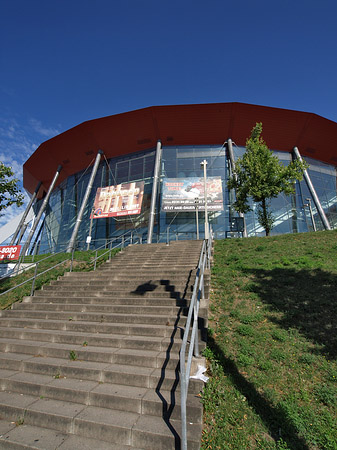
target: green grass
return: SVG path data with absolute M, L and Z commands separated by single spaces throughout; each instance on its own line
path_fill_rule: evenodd
M 39 274 L 64 260 L 65 263 L 36 278 L 35 286 L 35 290 L 41 289 L 44 284 L 48 284 L 51 280 L 55 280 L 66 272 L 70 270 L 70 261 L 65 261 L 71 257 L 68 253 L 61 253 L 50 257 L 46 260 L 39 263 L 37 274 Z M 21 301 L 24 296 L 29 296 L 31 292 L 32 280 L 6 294 L 0 296 L 0 309 L 5 309 L 10 307 L 14 302 Z M 95 251 L 79 251 L 74 253 L 73 271 L 89 271 L 93 270 L 94 266 L 91 262 L 95 257 Z M 34 276 L 35 266 L 33 268 L 15 277 L 3 279 L 0 283 L 0 294 Z M 109 258 L 109 252 L 97 261 L 97 267 Z M 34 262 L 44 259 L 47 255 L 34 256 Z M 25 263 L 30 263 L 33 257 L 25 257 Z M 119 252 L 119 249 L 112 249 L 112 256 Z M 98 251 L 98 256 L 106 252 L 106 249 Z
M 208 347 L 205 353 L 208 359 L 208 370 L 210 377 L 203 394 L 204 411 L 203 450 L 210 449 L 331 450 L 337 450 L 337 231 L 332 231 L 263 238 L 235 239 L 215 242 L 210 305 L 210 322 Z

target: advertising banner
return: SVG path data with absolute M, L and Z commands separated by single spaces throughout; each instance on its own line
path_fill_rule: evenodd
M 6 259 L 15 260 L 19 259 L 19 257 L 21 249 L 21 245 L 17 245 L 15 246 L 0 246 L 0 260 Z
M 113 186 L 102 187 L 97 189 L 94 205 L 94 212 L 92 216 L 95 219 L 99 218 L 116 217 L 131 215 L 140 214 L 144 192 L 144 181 L 134 182 L 121 184 Z
M 163 180 L 162 199 L 162 203 L 161 210 L 166 212 L 173 211 L 196 211 L 196 199 L 199 199 L 198 207 L 202 212 L 205 208 L 204 189 L 204 178 L 194 177 L 185 179 L 181 178 L 166 178 Z M 207 205 L 208 211 L 219 211 L 223 210 L 223 198 L 221 177 L 207 177 Z

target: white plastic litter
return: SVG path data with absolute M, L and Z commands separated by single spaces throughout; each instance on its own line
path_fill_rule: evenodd
M 195 379 L 199 379 L 206 383 L 209 379 L 209 377 L 205 376 L 204 373 L 207 370 L 206 367 L 202 366 L 203 365 L 198 365 L 198 369 L 195 375 L 189 377 Z

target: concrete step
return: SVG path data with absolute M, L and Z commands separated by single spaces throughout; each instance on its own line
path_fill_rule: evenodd
M 102 297 L 94 296 L 79 296 L 67 297 L 59 295 L 56 291 L 53 296 L 50 292 L 47 296 L 42 296 L 43 292 L 41 290 L 40 295 L 36 295 L 32 297 L 24 297 L 22 304 L 23 303 L 28 303 L 32 304 L 41 303 L 76 304 L 93 304 L 98 306 L 107 304 L 110 305 L 123 305 L 166 306 L 186 307 L 190 302 L 187 300 L 178 300 L 171 298 L 163 297 L 159 298 L 142 296 L 123 297 L 122 301 L 119 297 L 100 296 Z
M 63 358 L 47 357 L 38 355 L 34 356 L 23 353 L 0 353 L 0 369 L 11 370 L 55 377 L 63 377 L 80 380 L 84 380 L 147 388 L 158 390 L 172 391 L 173 390 L 180 391 L 179 379 L 177 369 L 166 368 L 165 363 L 160 368 L 148 367 L 141 365 L 137 365 L 100 362 L 94 361 L 75 360 L 75 361 Z M 200 380 L 190 379 L 189 389 L 189 393 L 198 395 L 204 385 Z M 137 352 L 130 352 L 130 362 Z
M 181 306 L 171 305 L 158 306 L 154 305 L 148 306 L 136 304 L 126 305 L 121 301 L 116 304 L 105 304 L 79 303 L 74 303 L 67 299 L 67 302 L 48 302 L 48 298 L 46 298 L 44 303 L 40 302 L 26 303 L 17 303 L 12 305 L 12 310 L 42 311 L 46 312 L 51 311 L 60 311 L 67 312 L 70 314 L 81 312 L 99 312 L 100 314 L 104 313 L 131 314 L 137 315 L 142 314 L 156 314 L 168 317 L 175 315 L 187 316 L 188 312 L 188 306 Z M 207 313 L 206 308 L 199 308 L 199 317 L 206 317 Z M 73 314 L 69 317 L 73 318 Z
M 35 426 L 24 423 L 20 425 L 13 422 L 0 419 L 0 449 L 23 450 L 55 450 L 56 448 L 60 450 L 91 450 L 95 448 L 101 450 L 145 450 L 139 448 L 118 444 L 114 444 L 97 439 L 87 438 L 54 430 L 48 428 Z
M 172 327 L 164 327 L 161 325 L 152 324 L 151 327 L 146 324 L 128 324 L 112 323 L 108 324 L 103 322 L 92 322 L 67 320 L 67 322 L 60 320 L 48 320 L 8 317 L 2 317 L 0 322 L 2 327 L 23 327 L 37 329 L 72 331 L 94 333 L 104 333 L 119 334 L 137 336 L 161 336 L 166 337 L 171 336 L 173 329 Z
M 143 268 L 141 273 L 146 276 L 150 275 L 153 276 L 157 276 L 161 277 L 165 279 L 169 279 L 173 276 L 187 275 L 196 271 L 190 267 L 188 267 L 184 270 L 180 269 L 175 269 L 174 266 L 171 266 L 166 269 L 157 269 L 156 267 L 150 268 Z M 88 272 L 66 272 L 63 277 L 60 277 L 60 279 L 76 278 L 81 279 L 101 279 L 106 277 L 106 271 L 102 272 L 101 267 L 99 270 Z M 123 275 L 133 277 L 139 276 L 139 273 L 132 272 L 128 269 L 128 265 L 121 267 L 120 265 L 116 265 L 114 269 L 115 270 L 111 270 L 111 276 L 117 275 L 115 276 Z
M 128 349 L 135 349 L 150 350 L 162 352 L 169 349 L 173 352 L 179 352 L 181 345 L 181 339 L 182 335 L 181 330 L 177 329 L 175 335 L 171 337 L 141 336 L 134 336 L 115 334 L 116 335 L 109 334 L 68 331 L 46 330 L 34 329 L 30 330 L 26 328 L 11 328 L 9 340 L 8 335 L 8 329 L 4 327 L 0 327 L 0 340 L 8 344 L 14 340 L 22 340 L 24 344 L 27 341 L 39 341 L 41 346 L 43 343 L 64 344 L 71 345 L 70 349 L 74 349 L 74 345 L 82 347 L 94 347 L 107 348 L 107 350 L 111 347 L 115 349 L 121 348 Z
M 162 390 L 155 392 L 151 389 L 140 387 L 136 387 L 92 381 L 81 381 L 69 378 L 18 372 L 9 370 L 0 370 L 0 390 L 13 392 L 28 395 L 33 395 L 38 397 L 72 402 L 81 404 L 106 408 L 113 408 L 120 411 L 125 411 L 145 414 L 151 416 L 158 416 L 162 415 L 166 418 L 170 418 L 180 420 L 181 416 L 180 399 L 179 393 Z M 202 410 L 200 407 L 199 397 L 195 395 L 189 395 L 188 399 L 189 401 L 188 414 L 190 421 L 197 423 L 202 423 Z
M 169 363 L 171 368 L 175 370 L 179 361 L 179 354 L 180 346 L 177 338 L 177 342 L 153 342 L 142 339 L 131 339 L 127 340 L 117 339 L 109 342 L 116 345 L 106 347 L 89 344 L 85 339 L 81 344 L 69 343 L 52 343 L 44 341 L 23 339 L 7 338 L 0 338 L 0 352 L 26 354 L 42 357 L 53 357 L 58 358 L 71 359 L 71 354 L 75 358 L 82 361 L 95 361 L 109 363 L 131 364 L 149 367 L 161 367 L 166 362 L 166 368 Z M 168 352 L 170 356 L 170 360 L 166 361 Z
M 56 311 L 30 310 L 12 310 L 0 311 L 0 317 L 5 318 L 9 317 L 14 318 L 20 318 L 48 320 L 75 321 L 83 321 L 104 323 L 127 324 L 137 324 L 160 325 L 164 327 L 172 326 L 173 324 L 183 326 L 186 322 L 186 317 L 184 316 L 177 317 L 176 315 L 166 315 L 146 314 L 128 315 L 119 313 L 85 312 L 79 312 L 73 311 L 71 315 L 66 312 Z
M 69 288 L 68 290 L 60 291 L 53 289 L 45 289 L 35 292 L 34 296 L 37 297 L 43 296 L 44 297 L 49 296 L 54 297 L 58 294 L 60 296 L 65 297 L 96 297 L 119 298 L 120 300 L 126 298 L 134 297 L 135 299 L 144 297 L 148 298 L 167 299 L 174 299 L 178 300 L 189 299 L 191 296 L 191 292 L 189 291 L 185 293 L 185 291 L 168 291 L 164 289 L 156 289 L 152 291 L 148 290 L 147 291 L 137 290 L 133 291 L 119 290 L 114 289 L 112 290 L 99 290 L 101 291 L 94 290 L 89 292 L 88 290 L 82 290 L 80 291 Z
M 126 279 L 121 281 L 113 282 L 108 281 L 104 283 L 103 282 L 87 282 L 87 283 L 79 281 L 71 283 L 59 283 L 61 284 L 54 283 L 43 287 L 42 291 L 50 290 L 63 292 L 67 292 L 69 290 L 75 290 L 79 292 L 83 291 L 92 292 L 102 292 L 111 291 L 111 289 L 128 292 L 142 292 L 147 291 L 170 292 L 183 292 L 187 289 L 186 280 L 181 282 L 177 281 L 174 285 L 167 282 L 158 282 L 150 280 L 143 280 L 143 282 L 137 281 L 136 283 L 128 282 Z M 192 290 L 191 286 L 189 290 Z
M 28 342 L 24 344 L 7 344 L 6 348 L 0 344 L 0 351 L 14 353 L 32 355 L 36 357 L 57 358 L 69 359 L 71 352 L 79 361 L 90 362 L 97 362 L 109 364 L 109 363 L 147 367 L 157 368 L 162 367 L 166 359 L 166 352 L 162 352 L 145 350 L 128 349 L 110 348 L 110 352 L 101 350 L 102 348 L 92 346 L 84 351 L 83 348 L 78 349 L 76 345 L 57 344 L 54 348 L 48 345 L 37 347 Z M 179 361 L 178 354 L 172 354 L 169 362 L 169 368 L 173 370 L 177 367 Z
M 13 310 L 41 310 L 46 311 L 89 312 L 111 313 L 126 314 L 154 314 L 170 316 L 179 312 L 179 307 L 174 305 L 170 306 L 156 306 L 134 305 L 125 305 L 121 304 L 117 305 L 103 304 L 98 305 L 92 304 L 82 304 L 70 303 L 66 304 L 62 303 L 36 303 L 17 303 L 13 305 Z
M 131 277 L 127 274 L 123 275 L 115 275 L 115 274 L 109 277 L 105 276 L 104 278 L 102 275 L 100 279 L 91 277 L 89 278 L 81 278 L 65 277 L 61 279 L 52 281 L 50 284 L 60 286 L 68 286 L 72 284 L 77 286 L 115 286 L 119 284 L 123 285 L 124 284 L 135 286 L 141 285 L 145 283 L 149 283 L 157 285 L 172 285 L 172 281 L 167 277 L 158 278 L 155 276 L 147 276 L 143 274 Z M 186 286 L 187 276 L 185 275 L 174 276 L 174 285 L 181 285 Z
M 180 422 L 170 419 L 168 424 L 160 418 L 138 414 L 133 412 L 125 412 L 92 406 L 41 398 L 35 396 L 4 392 L 0 393 L 0 413 L 3 419 L 32 426 L 44 427 L 49 430 L 53 430 L 70 435 L 71 434 L 112 443 L 112 445 L 129 445 L 133 448 L 171 450 L 179 444 Z M 193 450 L 199 448 L 199 441 L 195 437 L 200 435 L 201 424 L 188 424 L 189 449 Z

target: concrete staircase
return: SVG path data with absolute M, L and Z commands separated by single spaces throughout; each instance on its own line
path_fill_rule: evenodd
M 95 272 L 71 272 L 20 303 L 14 304 L 13 309 L 0 312 L 0 449 L 59 449 L 63 450 L 108 449 L 179 449 L 181 432 L 179 378 L 178 372 L 179 352 L 186 315 L 201 247 L 201 241 L 179 241 L 168 246 L 160 244 L 130 246 Z M 203 386 L 199 380 L 191 379 L 187 409 L 189 449 L 200 449 L 202 410 L 198 395 Z

